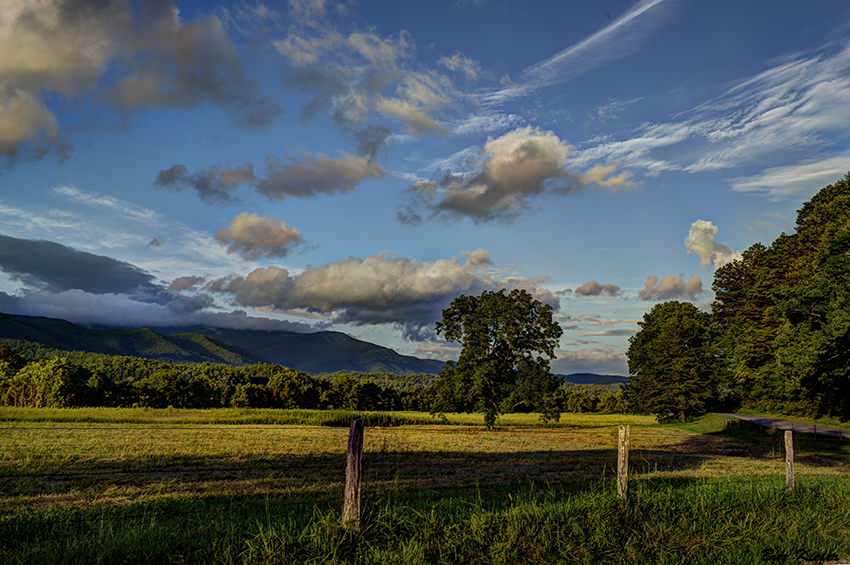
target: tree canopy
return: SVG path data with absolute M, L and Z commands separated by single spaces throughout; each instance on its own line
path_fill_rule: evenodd
M 822 189 L 798 211 L 795 233 L 780 235 L 769 248 L 757 243 L 745 252 L 742 259 L 717 270 L 713 286 L 716 296 L 712 312 L 725 331 L 724 343 L 732 358 L 735 385 L 745 402 L 758 403 L 768 400 L 783 403 L 786 410 L 850 418 L 850 173 L 845 178 Z
M 462 349 L 457 362 L 447 362 L 438 376 L 435 386 L 434 412 L 459 411 L 484 413 L 486 427 L 492 428 L 499 415 L 524 404 L 540 412 L 543 419 L 558 418 L 558 413 L 552 397 L 560 384 L 559 379 L 551 374 L 548 361 L 554 357 L 562 329 L 552 318 L 552 307 L 535 299 L 527 291 L 515 289 L 508 293 L 503 289 L 497 292 L 485 291 L 479 296 L 458 296 L 442 314 L 442 320 L 436 323 L 435 331 L 449 341 L 462 343 Z
M 631 381 L 622 390 L 629 410 L 639 413 L 655 414 L 659 422 L 682 421 L 703 414 L 717 403 L 725 383 L 725 368 L 720 341 L 720 327 L 712 321 L 711 316 L 689 303 L 672 301 L 655 305 L 638 324 L 642 329 L 629 340 L 630 344 L 627 354 Z

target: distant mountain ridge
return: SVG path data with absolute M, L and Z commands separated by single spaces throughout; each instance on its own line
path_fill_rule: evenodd
M 185 331 L 217 338 L 242 348 L 269 362 L 311 373 L 331 373 L 343 370 L 363 372 L 382 372 L 400 374 L 438 373 L 444 362 L 402 355 L 391 349 L 354 338 L 341 332 L 325 331 L 310 333 L 252 330 L 239 330 L 194 326 L 187 328 L 154 328 L 164 334 L 175 331 Z
M 59 319 L 4 314 L 0 313 L 0 339 L 17 339 L 40 343 L 47 347 L 62 350 L 133 356 L 172 362 L 209 362 L 236 365 L 248 365 L 264 362 L 281 365 L 309 373 L 330 373 L 340 371 L 381 372 L 401 374 L 438 373 L 443 362 L 402 355 L 388 348 L 353 338 L 340 332 L 326 331 L 308 334 L 292 332 L 223 329 L 198 326 L 175 328 L 88 329 Z
M 0 339 L 16 339 L 34 342 L 53 349 L 147 358 L 171 362 L 209 362 L 236 365 L 249 365 L 259 363 L 262 359 L 243 349 L 216 338 L 198 334 L 182 333 L 164 336 L 148 328 L 122 329 L 87 329 L 63 320 L 50 318 L 0 314 Z
M 629 382 L 629 377 L 612 375 L 601 375 L 590 373 L 573 373 L 575 374 L 562 375 L 562 378 L 566 381 L 575 384 L 624 384 Z

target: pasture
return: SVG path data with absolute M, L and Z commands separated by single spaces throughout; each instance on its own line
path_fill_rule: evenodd
M 357 534 L 340 525 L 349 413 L 272 410 L 156 410 L 110 409 L 42 410 L 1 408 L 0 481 L 0 558 L 5 563 L 663 563 L 804 563 L 850 556 L 850 452 L 846 443 L 798 440 L 797 492 L 791 496 L 784 489 L 784 457 L 779 436 L 724 426 L 723 417 L 707 416 L 695 424 L 658 426 L 651 417 L 612 415 L 564 415 L 557 425 L 540 426 L 534 414 L 504 415 L 497 430 L 485 431 L 481 415 L 448 415 L 445 422 L 421 413 L 366 414 L 363 467 L 363 529 Z M 631 485 L 628 503 L 618 502 L 614 488 L 617 425 L 631 425 Z

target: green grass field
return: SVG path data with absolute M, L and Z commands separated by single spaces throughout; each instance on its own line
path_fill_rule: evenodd
M 789 496 L 784 483 L 784 455 L 780 436 L 725 426 L 723 417 L 710 416 L 684 426 L 656 425 L 651 417 L 612 415 L 564 415 L 556 426 L 540 426 L 535 414 L 504 416 L 496 430 L 485 431 L 481 415 L 447 415 L 447 423 L 421 413 L 365 414 L 362 530 L 352 533 L 340 523 L 349 413 L 271 410 L 144 410 L 122 409 L 36 410 L 0 409 L 0 562 L 9 563 L 816 563 L 850 557 L 850 443 L 797 439 L 797 491 Z M 617 425 L 631 425 L 630 490 L 628 503 L 618 501 L 615 490 Z

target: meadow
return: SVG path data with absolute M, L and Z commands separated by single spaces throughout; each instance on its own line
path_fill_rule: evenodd
M 480 415 L 449 414 L 444 421 L 421 412 L 364 413 L 363 510 L 360 532 L 345 529 L 340 522 L 349 412 L 295 410 L 1 409 L 0 461 L 0 559 L 5 563 L 778 563 L 818 563 L 850 556 L 850 443 L 797 438 L 797 491 L 790 495 L 785 487 L 781 436 L 726 425 L 723 416 L 709 415 L 685 425 L 657 425 L 652 417 L 566 413 L 556 425 L 541 426 L 533 414 L 506 414 L 495 431 L 484 430 Z M 618 501 L 615 490 L 617 425 L 631 426 L 631 481 L 628 501 Z

